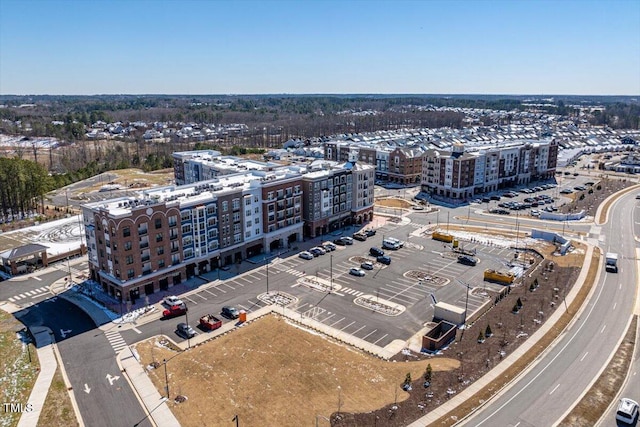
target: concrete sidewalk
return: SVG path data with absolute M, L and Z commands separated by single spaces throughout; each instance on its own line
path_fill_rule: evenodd
M 468 400 L 475 394 L 481 391 L 502 374 L 535 346 L 540 339 L 550 331 L 565 312 L 560 306 L 540 328 L 512 353 L 494 368 L 450 400 L 436 408 L 432 411 L 409 425 L 409 427 L 422 427 L 433 423 Z M 566 297 L 567 307 L 571 304 L 582 287 L 588 273 L 594 249 L 593 245 L 588 245 L 581 271 L 574 286 Z M 541 359 L 540 356 L 512 380 L 513 382 L 534 368 Z M 566 328 L 570 327 L 587 305 L 585 303 Z M 511 384 L 507 384 L 504 388 L 497 392 L 491 400 L 484 402 L 488 404 L 494 398 L 500 395 Z M 597 276 L 599 277 L 601 266 L 599 267 Z M 481 404 L 476 411 L 482 408 Z M 548 348 L 542 352 L 547 353 Z M 556 345 L 557 339 L 552 345 Z
M 117 354 L 117 362 L 122 372 L 136 394 L 144 409 L 150 421 L 158 427 L 173 427 L 181 425 L 168 407 L 166 398 L 160 395 L 155 386 L 147 374 L 144 368 L 134 356 L 128 346 L 127 348 Z

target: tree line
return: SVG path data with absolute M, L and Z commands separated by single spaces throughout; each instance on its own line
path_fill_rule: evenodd
M 46 169 L 37 163 L 27 160 L 18 159 L 0 158 L 0 217 L 6 221 L 10 219 L 23 218 L 29 215 L 37 212 L 38 204 L 43 205 L 43 196 L 51 187 L 53 183 L 50 178 Z

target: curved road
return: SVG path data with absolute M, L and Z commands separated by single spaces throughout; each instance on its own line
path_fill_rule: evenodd
M 569 408 L 577 402 L 606 365 L 626 330 L 634 307 L 637 290 L 635 252 L 636 242 L 630 230 L 634 230 L 633 214 L 635 202 L 632 195 L 626 195 L 613 204 L 610 222 L 601 227 L 593 225 L 590 237 L 604 252 L 611 251 L 621 254 L 618 274 L 606 273 L 603 269 L 599 280 L 585 309 L 552 349 L 545 354 L 533 368 L 523 375 L 507 390 L 463 424 L 477 426 L 516 426 L 521 427 L 551 425 L 561 420 Z

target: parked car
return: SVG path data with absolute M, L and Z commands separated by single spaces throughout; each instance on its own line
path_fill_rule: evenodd
M 416 205 L 415 205 L 411 208 L 414 210 L 416 210 L 421 211 L 425 209 L 424 206 Z
M 391 257 L 384 255 L 380 256 L 379 255 L 376 259 L 377 262 L 387 265 L 390 265 L 391 261 Z
M 182 305 L 184 304 L 182 300 L 173 294 L 172 296 L 168 296 L 164 298 L 164 304 L 169 307 L 178 305 Z
M 364 231 L 367 236 L 370 237 L 376 235 L 376 230 L 374 229 L 368 229 Z
M 179 305 L 175 305 L 171 306 L 167 309 L 163 310 L 163 311 L 162 315 L 163 319 L 167 319 L 180 316 L 185 314 L 189 310 L 188 309 L 185 304 L 181 304 Z
M 322 243 L 322 246 L 325 250 L 332 251 L 336 250 L 336 245 L 331 242 L 327 242 L 329 241 Z
M 372 262 L 368 261 L 361 263 L 361 268 L 365 270 L 372 270 L 374 269 L 374 265 Z
M 389 249 L 396 250 L 400 249 L 400 245 L 399 244 L 388 239 L 384 239 L 383 242 L 382 247 L 385 249 Z
M 628 424 L 633 424 L 637 418 L 639 409 L 638 403 L 631 399 L 627 398 L 622 398 L 619 403 L 616 413 L 616 420 L 621 421 Z
M 333 241 L 333 243 L 337 245 L 344 246 L 347 244 L 342 238 L 338 238 Z
M 221 311 L 221 314 L 226 317 L 232 319 L 237 319 L 239 316 L 239 312 L 235 307 L 229 306 L 224 306 Z
M 492 195 L 491 197 L 490 195 L 490 200 L 493 200 L 498 201 L 502 198 L 500 196 L 496 195 Z
M 365 276 L 365 271 L 359 268 L 352 268 L 349 270 L 349 274 L 352 275 L 356 276 L 361 277 Z
M 352 245 L 353 243 L 353 239 L 350 237 L 344 236 L 340 238 L 345 242 L 346 245 Z
M 383 250 L 376 247 L 371 247 L 369 253 L 374 256 L 382 256 L 384 255 L 384 251 Z
M 326 251 L 323 249 L 319 247 L 314 247 L 310 249 L 309 249 L 308 253 L 309 252 L 315 257 L 317 257 L 326 254 Z
M 304 251 L 299 253 L 299 257 L 306 260 L 310 260 L 314 258 L 314 255 L 311 253 L 307 251 Z
M 459 264 L 460 263 L 465 265 L 474 266 L 477 264 L 477 259 L 471 256 L 467 255 L 460 255 L 457 260 Z
M 353 239 L 361 241 L 366 241 L 368 237 L 364 232 L 358 232 L 353 234 Z
M 404 242 L 396 238 L 391 237 L 387 237 L 385 240 L 395 243 L 401 248 L 404 246 Z
M 177 333 L 182 336 L 186 338 L 193 338 L 196 334 L 195 330 L 192 327 L 185 323 L 178 323 L 177 328 Z

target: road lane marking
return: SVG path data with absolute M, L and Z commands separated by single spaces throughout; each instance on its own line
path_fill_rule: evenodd
M 617 303 L 614 303 L 613 308 L 613 310 L 615 310 L 617 305 Z
M 586 352 L 580 360 L 581 362 L 585 359 L 588 354 L 588 352 Z
M 42 281 L 42 279 L 38 277 L 33 276 L 35 277 L 32 278 L 38 281 Z
M 135 327 L 131 328 L 137 333 L 140 334 L 143 332 L 141 331 Z
M 605 326 L 604 324 L 600 333 L 603 333 L 606 327 L 606 323 Z
M 514 427 L 518 427 L 521 423 L 522 422 L 519 422 L 515 424 Z
M 559 383 L 557 386 L 556 384 L 556 388 L 555 386 L 552 391 L 549 393 L 550 395 L 554 393 L 558 388 L 560 385 Z
M 476 427 L 483 424 L 507 406 L 523 392 L 547 370 L 564 351 L 568 347 L 570 346 L 572 342 L 585 325 L 587 321 L 590 317 L 599 300 L 604 289 L 604 286 L 601 286 L 596 297 L 593 304 L 577 329 L 564 345 L 558 352 L 542 369 L 538 370 L 535 376 L 522 387 L 509 399 L 490 414 L 476 424 Z

